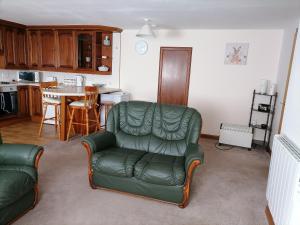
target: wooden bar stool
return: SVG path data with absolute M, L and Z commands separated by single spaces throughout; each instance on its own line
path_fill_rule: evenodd
M 47 89 L 55 87 L 57 87 L 58 84 L 57 81 L 53 81 L 49 82 L 41 82 L 40 87 L 41 92 L 42 94 L 42 98 L 43 114 L 42 119 L 40 125 L 39 132 L 39 136 L 41 136 L 42 131 L 44 122 L 50 120 L 54 120 L 55 124 L 55 130 L 58 134 L 58 137 L 60 137 L 60 124 L 59 120 L 60 116 L 60 110 L 61 102 L 60 98 L 59 98 L 49 95 L 44 94 L 44 90 Z M 46 118 L 47 109 L 49 105 L 54 106 L 55 110 L 55 116 L 53 117 Z
M 110 110 L 113 106 L 115 103 L 111 101 L 101 101 L 100 105 L 99 116 L 99 121 L 101 121 L 101 114 L 102 110 L 104 110 L 105 116 L 105 126 L 106 128 L 108 114 Z
M 67 136 L 67 140 L 69 140 L 71 129 L 72 127 L 74 132 L 74 130 L 75 130 L 73 126 L 75 125 L 79 125 L 86 128 L 86 135 L 88 135 L 89 134 L 90 122 L 94 122 L 95 130 L 95 131 L 100 130 L 100 124 L 98 118 L 97 108 L 98 104 L 97 103 L 98 93 L 98 88 L 93 86 L 86 86 L 85 89 L 85 95 L 83 100 L 75 101 L 74 101 L 68 105 L 69 117 L 70 117 L 69 122 L 69 124 Z M 81 120 L 80 122 L 74 122 L 74 115 L 77 110 L 81 111 L 82 115 Z M 93 114 L 94 112 L 95 119 L 90 119 L 89 117 L 89 113 L 92 109 Z

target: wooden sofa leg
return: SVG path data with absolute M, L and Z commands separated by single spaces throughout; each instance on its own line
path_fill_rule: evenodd
M 34 189 L 35 189 L 35 198 L 34 203 L 32 208 L 34 208 L 38 201 L 39 197 L 39 191 L 38 182 L 37 182 Z M 38 154 L 35 160 L 35 167 L 36 171 L 38 171 L 38 167 L 40 160 L 41 157 L 44 152 L 44 149 L 42 149 Z
M 92 179 L 93 171 L 90 164 L 90 160 L 92 156 L 92 150 L 91 150 L 89 145 L 87 143 L 83 142 L 82 143 L 82 144 L 85 148 L 88 154 L 88 176 L 90 187 L 93 189 L 97 189 L 95 185 L 93 184 Z
M 188 170 L 187 177 L 183 190 L 183 202 L 178 205 L 180 208 L 184 208 L 188 205 L 190 196 L 190 188 L 192 180 L 193 174 L 194 171 L 196 167 L 200 165 L 200 160 L 194 160 L 190 166 L 189 166 Z

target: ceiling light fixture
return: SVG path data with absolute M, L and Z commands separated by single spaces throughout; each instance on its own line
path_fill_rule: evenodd
M 153 31 L 152 27 L 154 27 L 156 26 L 152 24 L 150 19 L 146 18 L 144 19 L 145 23 L 142 27 L 138 32 L 136 35 L 138 37 L 155 37 L 155 35 Z

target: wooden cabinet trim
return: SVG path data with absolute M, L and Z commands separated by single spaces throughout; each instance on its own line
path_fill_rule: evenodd
M 26 25 L 13 22 L 5 20 L 0 19 L 0 25 L 4 26 L 8 26 L 17 28 L 26 29 Z
M 122 29 L 121 28 L 113 27 L 98 25 L 44 25 L 40 26 L 30 25 L 26 27 L 29 30 L 47 30 L 51 29 L 58 30 L 67 30 L 86 31 L 92 31 L 97 30 L 105 32 L 112 32 L 121 33 L 122 31 Z

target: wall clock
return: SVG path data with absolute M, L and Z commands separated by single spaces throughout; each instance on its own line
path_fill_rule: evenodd
M 142 40 L 140 40 L 136 42 L 135 46 L 135 50 L 138 54 L 142 55 L 146 54 L 148 49 L 148 45 L 146 41 Z

